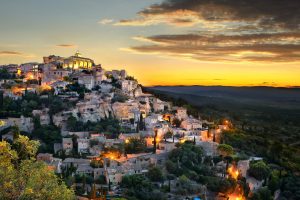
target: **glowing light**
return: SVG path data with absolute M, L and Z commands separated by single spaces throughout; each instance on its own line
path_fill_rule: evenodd
M 17 75 L 20 76 L 22 72 L 20 68 L 18 68 L 17 71 Z
M 32 72 L 28 72 L 25 77 L 25 80 L 29 81 L 27 80 L 31 80 L 35 79 L 35 77 L 33 73 Z
M 163 118 L 165 121 L 169 121 L 170 123 L 171 114 L 165 114 L 164 116 L 163 114 Z
M 238 169 L 237 169 L 232 166 L 230 167 L 229 167 L 227 171 L 230 176 L 235 179 L 237 179 L 239 175 L 239 173 Z
M 129 139 L 126 139 L 125 142 L 127 144 L 130 142 Z
M 52 87 L 46 84 L 43 85 L 39 87 L 41 88 L 38 88 L 42 91 L 48 91 L 52 89 Z
M 156 139 L 156 143 L 159 143 L 160 142 L 160 138 L 157 137 Z
M 14 92 L 12 93 L 16 95 L 20 95 L 24 92 L 22 91 L 25 91 L 26 87 L 25 89 L 24 87 L 20 85 L 15 85 L 17 86 L 13 86 L 11 89 L 11 91 Z
M 228 200 L 245 200 L 245 198 L 239 194 L 231 194 L 228 196 Z
M 186 140 L 187 139 L 182 139 L 181 138 L 180 143 L 184 143 Z
M 229 124 L 229 120 L 224 120 L 224 124 L 227 125 Z
M 104 153 L 101 155 L 105 158 L 112 159 L 110 160 L 118 159 L 120 157 L 118 153 L 118 152 L 113 151 L 109 151 L 109 152 Z
M 7 125 L 6 124 L 6 122 L 2 120 L 0 120 L 0 127 Z

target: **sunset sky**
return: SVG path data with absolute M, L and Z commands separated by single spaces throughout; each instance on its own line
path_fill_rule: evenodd
M 139 80 L 143 85 L 216 85 L 251 86 L 255 85 L 276 86 L 300 86 L 300 0 L 294 0 L 187 0 L 48 0 L 0 0 L 0 64 L 21 63 L 34 61 L 42 63 L 42 57 L 53 54 L 67 57 L 73 54 L 78 50 L 86 57 L 92 58 L 106 69 L 125 69 Z

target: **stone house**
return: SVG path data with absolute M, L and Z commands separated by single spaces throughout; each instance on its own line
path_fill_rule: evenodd
M 63 149 L 67 154 L 70 153 L 73 149 L 73 143 L 72 138 L 63 138 L 62 141 L 62 145 Z
M 189 131 L 191 130 L 195 130 L 199 129 L 198 130 L 202 129 L 202 125 L 201 121 L 193 118 L 188 118 L 184 120 L 181 123 L 181 127 Z
M 78 140 L 77 138 L 78 152 L 79 153 L 88 153 L 90 145 L 90 140 L 86 138 L 79 138 Z

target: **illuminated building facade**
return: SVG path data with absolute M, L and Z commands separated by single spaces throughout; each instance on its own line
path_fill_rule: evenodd
M 88 58 L 82 57 L 82 55 L 77 51 L 74 55 L 67 58 L 65 58 L 58 56 L 52 55 L 43 58 L 45 64 L 48 64 L 53 62 L 60 63 L 64 69 L 68 69 L 77 70 L 84 69 L 91 70 L 94 65 L 95 65 L 93 60 Z
M 75 55 L 68 58 L 64 59 L 63 68 L 67 68 L 75 70 L 82 69 L 86 69 L 90 70 L 94 64 L 94 61 L 91 59 L 82 57 L 80 53 L 78 52 L 76 52 Z

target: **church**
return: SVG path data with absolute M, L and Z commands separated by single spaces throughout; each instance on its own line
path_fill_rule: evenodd
M 90 70 L 94 64 L 94 61 L 91 59 L 82 57 L 82 55 L 77 51 L 74 56 L 72 56 L 68 58 L 64 59 L 63 68 L 67 68 L 75 70 L 82 69 L 86 69 Z
M 78 70 L 83 69 L 91 70 L 94 65 L 95 65 L 93 60 L 89 58 L 82 57 L 81 53 L 80 53 L 77 51 L 74 55 L 67 58 L 60 57 L 60 56 L 51 55 L 42 59 L 44 59 L 44 63 L 47 64 L 52 62 L 56 62 L 61 63 L 63 68 L 66 69 Z

